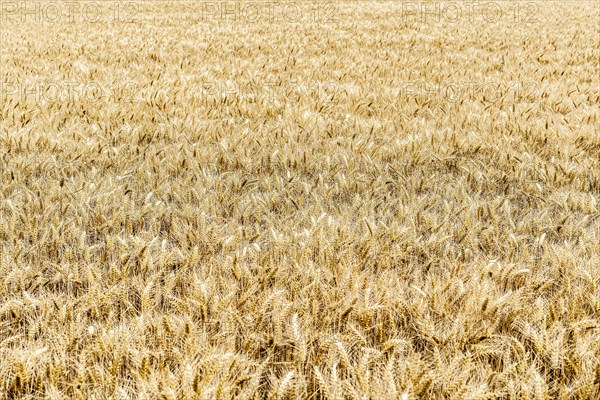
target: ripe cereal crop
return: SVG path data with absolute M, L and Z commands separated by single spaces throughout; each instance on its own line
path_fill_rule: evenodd
M 386 1 L 376 0 L 264 1 L 136 0 L 0 1 L 0 399 L 113 399 L 510 400 L 600 400 L 600 3 L 593 1 Z

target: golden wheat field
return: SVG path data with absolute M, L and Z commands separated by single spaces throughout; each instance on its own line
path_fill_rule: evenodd
M 355 399 L 359 400 L 474 399 L 600 399 L 600 2 L 591 1 L 225 1 L 1 1 L 0 23 L 0 399 Z

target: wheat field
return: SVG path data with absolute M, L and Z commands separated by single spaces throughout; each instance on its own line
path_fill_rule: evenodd
M 420 1 L 333 1 L 282 3 L 230 1 L 4 1 L 0 1 L 0 399 L 357 399 L 361 400 L 468 399 L 600 399 L 600 3 L 592 1 Z

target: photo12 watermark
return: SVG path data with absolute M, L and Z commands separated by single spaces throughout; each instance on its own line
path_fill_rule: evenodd
M 402 22 L 441 23 L 454 23 L 459 24 L 480 22 L 491 23 L 518 23 L 531 24 L 540 22 L 539 14 L 540 7 L 539 2 L 531 1 L 404 1 L 401 5 Z
M 235 101 L 252 103 L 253 102 L 270 103 L 274 104 L 281 103 L 295 103 L 308 102 L 333 103 L 337 101 L 337 96 L 339 89 L 338 85 L 333 82 L 300 81 L 295 80 L 283 82 L 243 82 L 221 81 L 210 81 L 204 82 L 196 93 L 200 94 L 200 99 L 205 102 L 222 102 L 235 100 Z
M 461 103 L 465 101 L 477 101 L 485 103 L 495 103 L 507 99 L 519 103 L 537 103 L 540 99 L 541 92 L 539 83 L 531 81 L 525 82 L 516 81 L 506 82 L 491 81 L 485 82 L 450 82 L 434 83 L 422 81 L 409 81 L 402 84 L 399 91 L 399 96 L 406 98 L 414 98 L 420 101 L 435 100 L 452 104 Z
M 25 24 L 30 23 L 70 24 L 75 23 L 92 23 L 109 22 L 130 23 L 139 22 L 140 2 L 132 1 L 80 1 L 66 0 L 64 1 L 0 1 L 0 20 L 3 24 L 14 22 Z
M 41 105 L 48 105 L 56 103 L 86 102 L 88 103 L 111 102 L 118 102 L 133 103 L 141 100 L 140 93 L 141 93 L 139 85 L 135 82 L 128 82 L 105 84 L 92 81 L 83 82 L 71 80 L 67 81 L 19 82 L 0 82 L 0 101 L 5 102 L 14 101 L 25 104 L 29 103 L 33 103 Z
M 317 23 L 330 24 L 337 23 L 341 5 L 339 1 L 298 1 L 292 2 L 284 1 L 201 1 L 201 18 L 203 22 L 249 24 L 268 23 L 272 24 L 281 23 Z

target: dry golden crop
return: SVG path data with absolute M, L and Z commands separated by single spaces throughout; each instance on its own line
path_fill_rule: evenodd
M 600 399 L 600 3 L 592 1 L 325 1 L 314 2 L 184 1 L 1 1 L 0 36 L 0 399 L 468 399 Z

